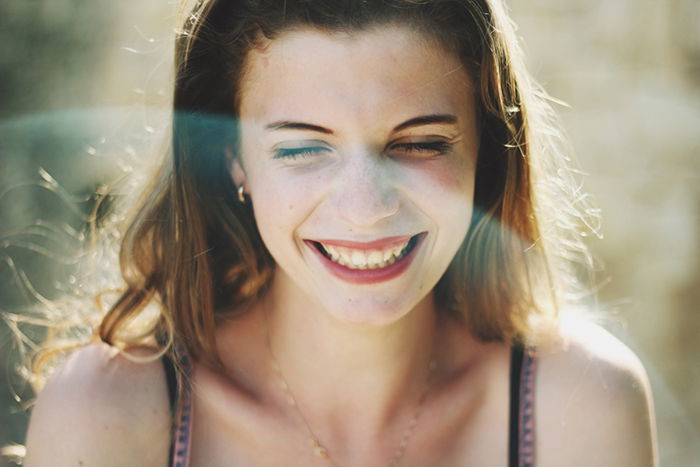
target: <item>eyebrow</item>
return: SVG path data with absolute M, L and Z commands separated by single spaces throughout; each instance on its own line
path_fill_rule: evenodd
M 310 124 L 301 122 L 283 121 L 279 121 L 266 125 L 264 129 L 271 130 L 278 130 L 282 129 L 295 130 L 306 130 L 318 132 L 326 134 L 333 134 L 333 131 L 327 128 L 317 125 Z
M 457 123 L 457 116 L 450 114 L 435 114 L 431 115 L 420 116 L 410 119 L 396 126 L 392 131 L 395 132 L 417 126 L 432 124 L 453 124 Z M 335 134 L 332 130 L 321 126 L 302 122 L 286 121 L 278 121 L 264 126 L 268 130 L 279 130 L 283 129 L 290 130 L 304 130 L 313 131 L 325 134 Z
M 436 114 L 432 115 L 420 116 L 408 120 L 396 126 L 393 130 L 395 132 L 403 130 L 412 127 L 430 124 L 453 124 L 457 123 L 457 118 L 455 115 L 447 114 Z

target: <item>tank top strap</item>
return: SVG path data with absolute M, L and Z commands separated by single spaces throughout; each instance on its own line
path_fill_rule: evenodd
M 173 426 L 168 465 L 172 467 L 187 467 L 189 463 L 192 425 L 192 386 L 191 382 L 192 370 L 192 363 L 185 350 L 179 343 L 175 342 L 173 346 L 173 353 L 176 363 L 167 355 L 163 357 L 166 379 L 173 418 Z M 175 368 L 179 366 L 180 372 Z
M 535 459 L 535 393 L 536 371 L 536 360 L 533 348 L 525 347 L 521 344 L 517 343 L 512 346 L 511 352 L 510 375 L 510 411 L 509 434 L 509 467 L 533 467 Z

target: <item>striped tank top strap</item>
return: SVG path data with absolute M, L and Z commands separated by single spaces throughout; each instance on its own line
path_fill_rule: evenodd
M 171 467 L 187 467 L 189 463 L 191 441 L 192 423 L 192 387 L 191 383 L 192 369 L 192 363 L 185 351 L 177 341 L 174 345 L 175 354 L 176 358 L 181 366 L 182 371 L 177 372 L 177 398 L 175 412 L 175 418 L 171 456 Z
M 536 360 L 533 348 L 525 348 L 520 344 L 514 344 L 511 353 L 510 390 L 509 458 L 509 467 L 533 467 L 535 460 L 535 393 L 536 371 Z
M 519 425 L 519 467 L 530 467 L 534 466 L 535 458 L 535 394 L 536 372 L 536 359 L 534 355 L 534 349 L 529 348 L 524 351 L 523 362 L 521 373 L 520 396 Z

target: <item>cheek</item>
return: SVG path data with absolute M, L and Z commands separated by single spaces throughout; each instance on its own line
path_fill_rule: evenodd
M 285 217 L 292 215 L 308 207 L 324 190 L 327 180 L 319 175 L 310 174 L 301 176 L 292 172 L 269 170 L 252 182 L 251 188 L 257 204 L 267 212 L 272 212 Z
M 473 199 L 474 181 L 474 165 L 472 161 L 456 157 L 452 159 L 439 159 L 424 162 L 418 170 L 412 170 L 408 186 L 422 187 L 418 194 L 425 198 L 428 203 L 433 204 L 436 208 L 440 208 L 449 206 L 454 209 L 458 205 L 471 205 Z
M 414 186 L 422 186 L 423 190 L 418 193 L 419 198 L 417 201 L 425 215 L 432 219 L 437 230 L 436 245 L 439 251 L 445 252 L 446 257 L 451 258 L 466 236 L 471 221 L 473 210 L 474 178 L 474 169 L 472 161 L 463 159 L 459 161 L 451 161 L 450 163 L 436 164 L 429 168 L 425 167 L 420 173 L 422 184 L 415 180 Z
M 297 230 L 308 216 L 322 189 L 314 177 L 304 177 L 302 181 L 292 175 L 270 176 L 275 171 L 268 171 L 265 175 L 251 180 L 251 194 L 256 221 L 262 237 L 268 248 L 272 253 L 277 248 L 276 242 L 285 242 L 292 241 Z
M 294 208 L 297 204 L 293 186 L 286 189 L 278 184 L 274 183 L 260 183 L 251 186 L 251 195 L 255 217 L 262 235 L 269 231 L 276 231 L 287 228 L 293 217 L 294 212 Z
M 436 170 L 432 175 L 434 182 L 447 194 L 463 198 L 466 196 L 470 198 L 473 196 L 474 176 L 473 169 L 467 164 L 462 163 L 443 167 L 439 170 Z
M 256 224 L 261 237 L 268 250 L 277 263 L 284 262 L 284 257 L 290 255 L 288 250 L 290 243 L 290 226 L 293 220 L 289 206 L 289 202 L 281 197 L 275 192 L 273 192 L 269 191 L 254 191 L 251 196 Z

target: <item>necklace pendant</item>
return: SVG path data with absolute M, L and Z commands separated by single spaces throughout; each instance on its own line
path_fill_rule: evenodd
M 325 459 L 329 457 L 328 456 L 326 449 L 322 447 L 316 447 L 314 450 L 314 452 L 317 456 Z
M 326 459 L 329 457 L 327 451 L 320 443 L 316 438 L 312 437 L 309 438 L 314 454 L 317 456 Z

